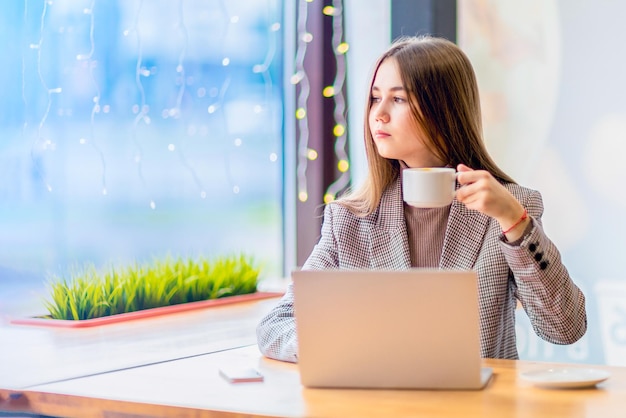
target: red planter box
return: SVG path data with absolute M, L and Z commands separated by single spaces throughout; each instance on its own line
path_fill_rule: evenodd
M 202 301 L 186 303 L 142 310 L 102 317 L 84 320 L 61 320 L 42 317 L 20 318 L 12 319 L 9 323 L 20 325 L 29 325 L 55 327 L 70 328 L 79 328 L 97 326 L 144 318 L 148 318 L 166 314 L 182 312 L 236 303 L 263 299 L 281 296 L 283 293 L 271 292 L 256 292 L 254 293 L 227 297 Z

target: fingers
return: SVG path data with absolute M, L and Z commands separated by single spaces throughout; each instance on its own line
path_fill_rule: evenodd
M 489 181 L 492 176 L 486 171 L 482 170 L 475 170 L 463 164 L 459 164 L 457 167 L 457 178 L 458 182 L 462 185 L 468 185 L 477 182 L 481 180 Z
M 498 201 L 502 198 L 501 193 L 500 186 L 497 182 L 487 171 L 481 170 L 474 170 L 463 164 L 459 164 L 457 168 L 458 172 L 457 179 L 461 187 L 457 190 L 456 195 L 457 200 L 469 208 L 489 215 L 493 212 L 497 212 Z
M 456 192 L 456 197 L 458 201 L 464 204 L 467 208 L 478 211 L 494 218 L 500 222 L 501 218 L 506 223 L 514 212 L 514 217 L 519 218 L 519 212 L 523 209 L 515 197 L 487 171 L 483 170 L 475 170 L 464 164 L 457 164 L 457 180 L 461 186 Z
M 463 177 L 459 176 L 458 180 L 462 187 L 457 190 L 456 196 L 458 200 L 466 205 L 470 205 L 480 199 L 484 199 L 486 194 L 488 194 L 489 190 L 487 185 L 482 181 L 471 181 L 467 176 Z

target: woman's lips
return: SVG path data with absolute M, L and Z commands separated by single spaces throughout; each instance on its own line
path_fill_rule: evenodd
M 390 134 L 384 131 L 380 130 L 376 130 L 374 133 L 374 137 L 379 139 L 386 138 L 390 136 Z

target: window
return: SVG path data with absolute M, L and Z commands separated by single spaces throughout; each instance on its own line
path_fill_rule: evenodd
M 0 44 L 2 48 L 0 119 L 0 287 L 16 281 L 40 285 L 48 274 L 59 274 L 87 262 L 100 266 L 146 260 L 167 255 L 193 256 L 241 252 L 254 256 L 267 276 L 282 275 L 283 87 L 283 44 L 282 3 L 273 0 L 213 2 L 158 0 L 55 0 L 45 1 L 11 0 L 0 3 Z

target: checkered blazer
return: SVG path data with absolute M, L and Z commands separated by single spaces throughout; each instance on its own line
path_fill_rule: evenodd
M 544 233 L 541 222 L 543 205 L 540 193 L 514 184 L 506 184 L 508 189 L 526 209 L 532 221 L 532 228 L 516 246 L 507 243 L 496 220 L 466 207 L 456 200 L 452 202 L 439 265 L 439 269 L 473 269 L 478 275 L 481 354 L 484 358 L 518 359 L 515 329 L 515 309 L 519 299 L 529 317 L 535 332 L 546 341 L 557 344 L 571 344 L 583 336 L 587 325 L 584 295 L 572 281 L 556 247 Z M 358 218 L 339 204 L 328 204 L 325 209 L 321 237 L 302 269 L 410 269 L 410 254 L 399 179 L 384 192 L 377 210 L 365 218 Z M 297 363 L 298 342 L 295 327 L 292 284 L 274 309 L 263 318 L 257 328 L 258 345 L 261 352 L 268 357 Z

